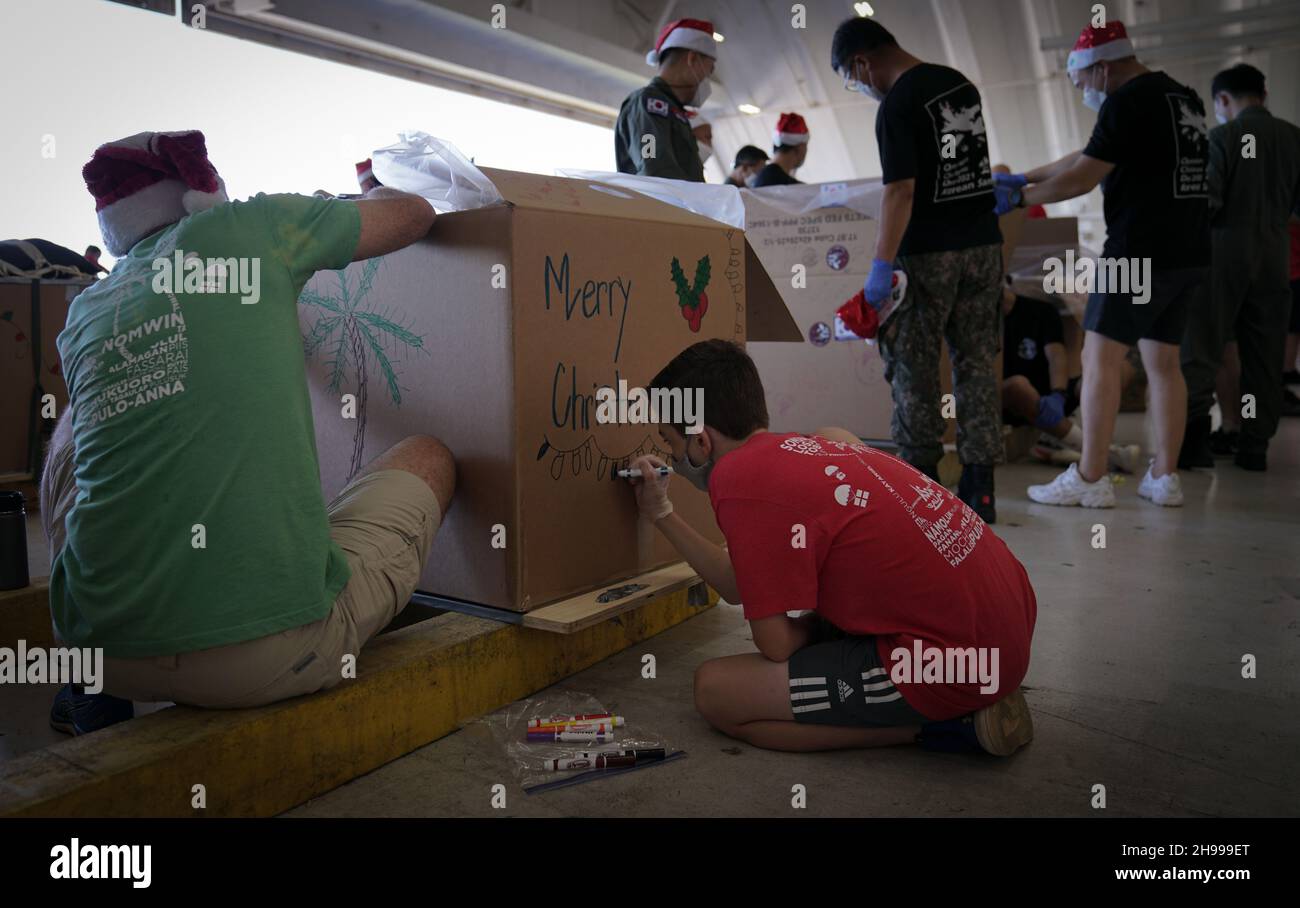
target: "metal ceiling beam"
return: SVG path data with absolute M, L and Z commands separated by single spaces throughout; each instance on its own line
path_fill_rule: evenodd
M 1283 0 L 1271 4 L 1207 15 L 1180 18 L 1165 22 L 1140 23 L 1126 26 L 1130 37 L 1155 36 L 1220 28 L 1252 21 L 1280 18 L 1293 19 L 1300 14 L 1300 0 Z M 1059 35 L 1041 38 L 1039 46 L 1042 51 L 1069 50 L 1074 44 L 1078 35 Z

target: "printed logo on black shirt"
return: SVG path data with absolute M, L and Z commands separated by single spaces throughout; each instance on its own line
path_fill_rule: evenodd
M 935 144 L 940 153 L 936 173 L 934 199 L 935 203 L 962 199 L 990 192 L 993 184 L 987 152 L 987 136 L 978 94 L 968 82 L 933 98 L 924 105 L 933 125 Z M 951 136 L 947 144 L 951 147 L 955 139 L 955 149 L 951 157 L 944 157 L 945 136 Z
M 1208 196 L 1207 164 L 1207 150 L 1208 132 L 1203 115 L 1199 114 L 1186 96 L 1174 93 L 1167 93 L 1166 98 L 1169 104 L 1175 133 L 1176 156 L 1173 193 L 1175 198 L 1202 198 Z

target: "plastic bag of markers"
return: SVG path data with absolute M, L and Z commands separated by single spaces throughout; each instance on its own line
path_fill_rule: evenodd
M 596 781 L 598 776 L 628 770 L 624 768 L 610 769 L 552 770 L 552 761 L 575 758 L 580 753 L 598 753 L 602 751 L 663 749 L 666 759 L 674 753 L 662 736 L 638 721 L 635 716 L 624 716 L 625 725 L 615 728 L 608 741 L 600 743 L 527 741 L 529 720 L 606 713 L 619 714 L 617 709 L 608 709 L 593 696 L 574 692 L 554 692 L 514 703 L 504 711 L 488 717 L 487 721 L 506 754 L 517 781 L 526 792 L 560 786 L 554 783 Z

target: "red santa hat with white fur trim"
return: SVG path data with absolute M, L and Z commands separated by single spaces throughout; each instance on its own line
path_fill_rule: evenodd
M 1084 28 L 1067 58 L 1067 71 L 1077 71 L 1088 67 L 1098 62 L 1122 59 L 1136 54 L 1122 22 L 1118 20 L 1111 20 L 1105 26 L 1098 28 L 1091 25 Z
M 713 25 L 710 21 L 685 18 L 670 23 L 661 31 L 655 46 L 645 57 L 648 65 L 658 65 L 661 52 L 674 48 L 681 48 L 695 51 L 713 58 L 717 58 L 717 51 Z
M 776 128 L 773 134 L 773 144 L 778 146 L 783 145 L 788 146 L 806 144 L 809 140 L 809 132 L 806 122 L 802 116 L 797 113 L 781 113 Z
M 207 157 L 205 138 L 199 130 L 166 133 L 144 132 L 100 146 L 81 172 L 88 189 L 95 199 L 98 219 L 107 250 L 114 256 L 125 256 L 140 239 L 191 214 L 206 210 L 228 201 L 224 183 Z

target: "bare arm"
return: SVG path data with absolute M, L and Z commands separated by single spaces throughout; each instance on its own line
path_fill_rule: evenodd
M 1038 168 L 1025 172 L 1025 176 L 1029 183 L 1041 183 L 1070 168 L 1081 154 L 1079 150 L 1067 154 L 1056 161 Z
M 729 603 L 737 604 L 741 601 L 733 567 L 728 554 L 722 547 L 705 538 L 687 523 L 681 516 L 674 512 L 655 522 L 657 527 L 697 573 Z
M 431 205 L 421 197 L 387 187 L 378 187 L 366 193 L 364 197 L 356 202 L 361 218 L 361 235 L 352 261 L 360 261 L 389 253 L 408 246 L 427 235 L 434 222 L 435 212 Z
M 1034 183 L 1023 190 L 1023 202 L 1026 207 L 1038 204 L 1044 204 L 1073 198 L 1086 194 L 1096 187 L 1115 165 L 1080 153 L 1075 161 L 1066 169 L 1039 183 Z
M 772 661 L 785 662 L 797 651 L 807 645 L 812 636 L 811 625 L 814 614 L 803 615 L 799 618 L 792 618 L 784 614 L 749 621 L 755 645 L 763 656 Z
M 1067 358 L 1064 344 L 1055 342 L 1046 344 L 1044 351 L 1049 366 L 1050 386 L 1051 390 L 1063 390 L 1068 386 L 1067 365 Z
M 875 258 L 891 263 L 895 260 L 901 241 L 910 221 L 915 183 L 915 179 L 905 179 L 886 184 L 882 202 L 880 227 L 875 252 Z

